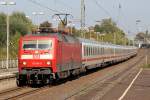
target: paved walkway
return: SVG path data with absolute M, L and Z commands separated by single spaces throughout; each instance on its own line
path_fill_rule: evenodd
M 138 73 L 129 75 L 130 76 L 126 77 L 127 78 L 121 81 L 123 82 L 119 83 L 104 96 L 102 100 L 150 100 L 150 68 L 143 68 L 142 70 L 140 69 Z
M 11 68 L 7 69 L 0 69 L 0 79 L 10 78 L 11 77 L 15 77 L 15 76 L 18 71 L 18 69 L 16 68 Z
M 138 77 L 135 81 L 130 89 L 127 93 L 123 100 L 150 100 L 150 69 L 143 69 L 141 73 L 140 73 Z

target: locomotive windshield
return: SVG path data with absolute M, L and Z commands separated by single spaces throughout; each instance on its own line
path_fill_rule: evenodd
M 25 40 L 27 41 L 23 41 L 23 49 L 26 50 L 30 50 L 41 49 L 39 50 L 51 49 L 52 45 L 52 41 L 50 40 Z
M 38 46 L 37 45 L 38 49 L 50 49 L 52 46 L 52 42 L 49 40 L 38 40 L 38 44 L 37 42 Z

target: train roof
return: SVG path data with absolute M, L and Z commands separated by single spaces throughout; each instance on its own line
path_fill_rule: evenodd
M 81 44 L 90 45 L 95 46 L 93 45 L 98 46 L 108 47 L 109 49 L 109 47 L 113 48 L 117 48 L 132 49 L 136 49 L 136 47 L 134 46 L 128 46 L 118 45 L 106 42 L 101 42 L 93 40 L 86 39 L 82 38 L 77 38 L 71 35 L 64 34 L 56 32 L 57 33 L 47 33 L 37 34 L 39 33 L 35 34 L 29 34 L 23 37 L 23 38 L 27 38 L 32 37 L 32 38 L 37 37 L 42 37 L 40 38 L 44 37 L 42 38 L 49 37 L 54 37 L 58 39 L 60 41 L 71 43 L 80 42 Z
M 56 32 L 57 33 L 39 33 L 33 34 L 29 34 L 21 38 L 24 38 L 22 39 L 27 38 L 36 38 L 34 37 L 39 38 L 47 38 L 45 37 L 50 38 L 56 38 L 60 41 L 71 43 L 79 42 L 78 39 L 73 36 L 69 35 Z
M 105 47 L 109 47 L 113 48 L 111 47 L 116 48 L 121 48 L 132 49 L 136 49 L 136 47 L 134 46 L 130 46 L 118 45 L 106 42 L 100 42 L 93 40 L 86 39 L 80 38 L 78 38 L 80 42 L 81 43 L 86 45 L 90 45 L 95 46 L 93 45 L 97 46 L 97 45 Z

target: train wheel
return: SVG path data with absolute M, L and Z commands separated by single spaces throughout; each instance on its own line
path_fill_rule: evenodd
M 53 76 L 50 76 L 48 80 L 48 84 L 51 85 L 55 83 L 54 79 L 55 80 L 54 78 L 53 80 Z

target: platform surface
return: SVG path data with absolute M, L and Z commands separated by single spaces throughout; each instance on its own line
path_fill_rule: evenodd
M 7 69 L 0 69 L 0 79 L 10 78 L 11 77 L 15 77 L 17 72 L 18 72 L 18 69 L 16 68 L 11 68 Z
M 114 87 L 104 96 L 102 100 L 150 100 L 150 68 L 143 68 L 141 72 L 140 71 L 139 75 L 137 75 L 138 73 L 132 76 L 130 76 L 122 81 L 123 82 L 119 83 Z M 134 78 L 135 80 L 134 82 L 133 83 Z M 135 78 L 137 76 L 136 80 Z M 119 98 L 123 97 L 122 98 L 122 99 Z

